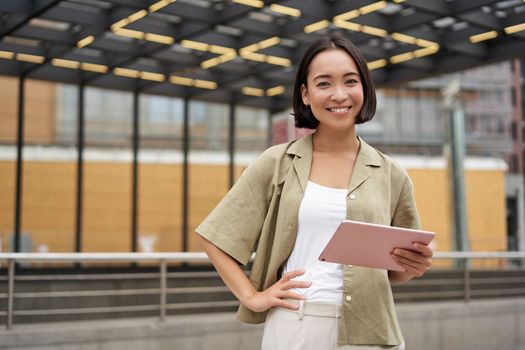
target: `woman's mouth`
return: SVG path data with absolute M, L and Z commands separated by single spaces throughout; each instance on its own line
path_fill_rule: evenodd
M 343 113 L 348 111 L 351 107 L 352 106 L 342 106 L 344 107 L 339 107 L 327 108 L 328 111 L 336 113 Z

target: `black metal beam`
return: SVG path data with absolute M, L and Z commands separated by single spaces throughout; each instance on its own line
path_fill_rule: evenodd
M 132 155 L 133 159 L 132 164 L 132 174 L 131 219 L 131 252 L 137 252 L 138 232 L 138 210 L 139 190 L 138 192 L 139 184 L 139 170 L 138 155 L 140 147 L 140 130 L 139 99 L 140 95 L 138 90 L 133 91 L 133 101 L 132 116 L 133 120 L 132 137 Z
M 180 26 L 179 31 L 173 33 L 179 40 L 196 37 L 205 33 L 210 30 L 214 30 L 216 25 L 230 22 L 240 18 L 243 18 L 249 14 L 254 9 L 250 7 L 233 4 L 220 11 L 215 11 L 216 16 L 213 21 L 203 24 L 186 23 Z M 139 54 L 135 54 L 124 60 L 111 65 L 109 68 L 111 70 L 117 66 L 122 67 L 133 62 L 138 58 L 142 56 L 150 56 L 167 48 L 165 45 L 158 45 L 148 50 L 144 50 Z M 92 79 L 97 79 L 99 76 L 93 76 Z
M 234 102 L 230 102 L 229 107 L 229 125 L 228 140 L 229 162 L 229 188 L 233 187 L 235 180 L 235 149 L 236 127 L 236 105 Z
M 170 6 L 166 7 L 163 11 L 165 13 L 176 16 L 181 17 L 188 20 L 198 22 L 211 22 L 216 20 L 217 13 L 214 9 L 209 7 L 207 8 L 199 7 L 198 9 L 194 6 L 190 5 L 190 3 L 179 2 L 175 2 Z
M 35 6 L 33 0 L 19 0 L 15 1 L 0 1 L 0 12 L 12 14 L 21 14 L 25 15 L 32 10 Z M 42 0 L 39 1 L 42 2 Z
M 34 26 L 28 22 L 16 31 L 15 35 L 43 41 L 39 47 L 24 46 L 13 41 L 0 43 L 0 50 L 38 54 L 47 57 L 47 64 L 54 57 L 104 64 L 110 67 L 110 73 L 105 75 L 82 72 L 88 83 L 99 86 L 127 90 L 132 80 L 112 75 L 111 68 L 118 66 L 161 73 L 168 75 L 186 68 L 194 78 L 204 77 L 218 82 L 223 93 L 169 87 L 170 83 L 138 82 L 154 91 L 167 94 L 173 91 L 177 97 L 189 90 L 194 98 L 228 103 L 230 94 L 235 94 L 241 82 L 253 76 L 263 84 L 276 85 L 282 83 L 290 88 L 290 79 L 278 79 L 279 75 L 286 75 L 294 68 L 271 67 L 264 63 L 253 66 L 250 62 L 230 62 L 208 70 L 202 70 L 198 64 L 213 54 L 176 52 L 171 46 L 134 40 L 120 41 L 108 36 L 111 24 L 141 9 L 146 9 L 155 0 L 108 0 L 112 7 L 100 7 L 95 5 L 64 2 L 50 8 L 35 18 L 71 22 L 71 27 L 65 32 Z M 334 15 L 371 4 L 374 0 L 359 0 L 331 2 L 315 0 L 302 1 L 288 0 L 278 2 L 301 9 L 302 17 L 291 19 L 286 16 L 276 16 L 269 22 L 257 20 L 251 15 L 262 11 L 251 7 L 227 2 L 215 3 L 209 7 L 199 7 L 190 2 L 176 2 L 151 15 L 130 24 L 126 28 L 172 36 L 179 42 L 184 38 L 212 43 L 237 49 L 275 34 L 294 41 L 298 44 L 293 48 L 280 46 L 264 50 L 265 53 L 286 57 L 296 63 L 305 47 L 324 33 L 304 34 L 303 27 L 320 19 L 331 20 Z M 405 69 L 413 69 L 409 76 L 431 75 L 438 71 L 444 60 L 450 57 L 456 62 L 454 55 L 464 57 L 465 62 L 487 62 L 509 56 L 507 52 L 489 42 L 472 45 L 467 38 L 476 32 L 523 22 L 523 14 L 506 8 L 509 17 L 499 18 L 495 13 L 497 0 L 468 0 L 449 2 L 426 0 L 408 0 L 399 5 L 404 10 L 394 15 L 385 14 L 381 11 L 359 16 L 357 22 L 438 42 L 442 50 L 431 59 L 416 60 L 402 64 Z M 349 31 L 344 31 L 365 54 L 369 60 L 383 58 L 417 48 L 412 45 L 389 47 L 389 40 Z M 3 26 L 12 27 L 28 14 L 51 2 L 47 0 L 22 0 L 0 3 L 0 11 L 6 13 Z M 61 69 L 45 64 L 18 63 L 20 73 L 28 67 L 45 67 L 32 76 L 41 79 L 47 79 L 72 83 L 76 74 L 61 74 Z M 434 28 L 432 22 L 447 15 L 468 23 L 468 28 L 461 30 L 456 27 Z M 275 99 L 238 96 L 237 104 L 257 106 L 267 103 L 274 104 Z M 238 27 L 243 31 L 239 37 L 215 32 L 217 25 Z M 521 32 L 508 36 L 502 33 L 493 41 L 520 43 L 525 39 Z M 97 39 L 84 50 L 76 49 L 76 41 L 91 33 Z M 384 72 L 399 72 L 398 67 L 374 73 L 383 82 L 392 82 L 393 77 L 386 77 Z M 13 64 L 0 62 L 0 71 L 9 74 L 20 74 L 12 69 Z M 141 57 L 156 60 L 157 65 L 140 64 Z M 481 11 L 482 6 L 491 6 L 493 13 Z M 261 15 L 270 16 L 265 8 Z M 430 66 L 428 62 L 435 62 L 436 67 Z M 181 20 L 172 19 L 169 14 Z
M 456 14 L 469 11 L 478 10 L 483 6 L 487 6 L 494 5 L 502 0 L 469 0 L 467 1 L 459 1 L 449 2 L 452 14 Z M 413 1 L 418 2 L 419 1 Z
M 478 11 L 473 11 L 475 12 L 470 12 L 461 14 L 456 17 L 460 20 L 465 21 L 469 23 L 469 25 L 474 25 L 480 28 L 482 28 L 486 31 L 493 30 L 497 30 L 501 29 L 501 21 L 496 16 Z
M 81 16 L 76 9 L 69 7 L 59 5 L 59 6 L 54 7 L 41 16 L 44 19 L 55 21 L 64 21 L 64 19 L 73 18 L 75 23 L 91 29 L 97 29 L 102 27 L 106 27 L 110 21 L 107 11 L 100 11 L 100 13 L 93 12 L 83 11 Z
M 283 34 L 281 30 L 274 23 L 268 22 L 264 22 L 251 20 L 247 17 L 241 18 L 232 23 L 235 27 L 243 30 L 243 32 L 247 32 L 253 34 L 260 35 L 258 36 L 265 35 L 268 37 L 275 36 L 279 36 Z M 254 40 L 254 42 L 262 40 Z
M 477 58 L 485 58 L 489 53 L 486 46 L 482 43 L 474 44 L 469 43 L 471 42 L 451 42 L 445 46 L 446 49 L 454 53 L 463 55 L 470 56 Z
M 41 0 L 36 2 L 44 4 L 40 6 L 35 6 L 33 0 L 31 3 L 34 7 L 31 10 L 23 20 L 9 27 L 0 33 L 0 40 L 6 36 L 10 35 L 28 23 L 34 18 L 38 17 L 62 1 L 62 0 L 43 1 Z
M 447 16 L 451 14 L 450 8 L 447 2 L 443 1 L 425 0 L 409 0 L 407 3 L 408 6 L 415 8 L 417 12 L 423 12 L 430 13 L 436 16 L 441 17 Z
M 114 5 L 123 6 L 137 9 L 146 8 L 152 3 L 155 1 L 151 0 L 146 0 L 148 1 L 140 0 L 106 0 L 106 2 L 108 2 Z
M 25 26 L 18 29 L 16 35 L 18 37 L 25 38 L 42 41 L 48 41 L 53 42 L 54 45 L 59 44 L 65 44 L 70 46 L 75 46 L 77 41 L 73 35 L 70 32 L 53 29 L 37 27 L 33 26 Z
M 514 13 L 510 14 L 506 17 L 503 19 L 501 19 L 502 25 L 504 27 L 516 25 L 523 23 L 525 20 L 525 12 L 520 12 L 522 13 Z M 518 33 L 524 33 L 522 32 L 524 31 L 520 32 Z M 515 35 L 517 34 L 512 34 Z
M 435 15 L 430 13 L 419 12 L 415 12 L 409 15 L 399 16 L 394 16 L 389 24 L 389 30 L 392 32 L 400 32 L 404 34 L 411 34 L 410 31 L 417 27 L 421 25 L 427 25 L 436 19 Z
M 183 154 L 182 175 L 182 246 L 182 251 L 184 252 L 188 251 L 189 245 L 188 235 L 189 225 L 189 159 L 188 161 L 189 153 L 190 138 L 189 125 L 189 98 L 186 96 L 183 101 L 183 139 L 182 150 Z
M 76 201 L 75 239 L 75 252 L 82 252 L 82 237 L 83 229 L 82 231 L 83 215 L 83 195 L 84 191 L 83 187 L 84 171 L 84 161 L 83 154 L 85 143 L 85 123 L 84 116 L 85 112 L 84 108 L 85 96 L 85 84 L 82 83 L 78 85 L 77 118 L 77 156 Z
M 26 76 L 22 74 L 19 78 L 18 101 L 18 114 L 17 137 L 17 150 L 16 173 L 15 202 L 14 232 L 13 243 L 13 252 L 21 252 L 21 230 L 22 208 L 22 202 L 23 198 L 22 194 L 23 184 L 23 155 L 24 141 L 25 107 L 25 86 Z

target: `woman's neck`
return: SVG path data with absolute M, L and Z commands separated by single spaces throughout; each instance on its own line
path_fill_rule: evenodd
M 318 128 L 313 135 L 313 145 L 314 151 L 318 152 L 339 153 L 346 153 L 357 154 L 360 146 L 360 142 L 357 137 L 354 128 L 350 131 L 340 132 L 336 132 L 322 128 Z

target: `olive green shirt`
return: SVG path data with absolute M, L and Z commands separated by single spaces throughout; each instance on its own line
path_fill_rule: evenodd
M 299 208 L 309 176 L 312 159 L 312 135 L 299 140 L 271 147 L 247 168 L 236 183 L 209 215 L 197 228 L 196 232 L 204 237 L 242 264 L 247 264 L 253 252 L 256 252 L 250 278 L 257 291 L 265 290 L 279 279 L 283 268 L 294 247 L 297 233 Z M 360 147 L 349 186 L 347 201 L 347 219 L 408 228 L 419 228 L 419 220 L 412 189 L 412 184 L 407 172 L 388 157 L 368 145 L 360 137 Z M 351 298 L 342 297 L 343 312 L 339 330 L 338 344 L 399 345 L 403 340 L 397 319 L 387 270 L 350 266 L 343 266 L 343 295 Z M 265 322 L 266 312 L 253 312 L 241 304 L 237 316 L 240 321 L 251 323 Z

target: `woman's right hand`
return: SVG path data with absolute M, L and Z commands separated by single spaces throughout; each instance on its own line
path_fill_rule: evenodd
M 299 307 L 282 299 L 288 299 L 305 300 L 304 296 L 290 291 L 290 289 L 297 288 L 307 288 L 311 286 L 311 282 L 291 280 L 304 274 L 305 270 L 294 270 L 283 275 L 281 279 L 265 290 L 260 292 L 256 292 L 244 298 L 240 301 L 246 307 L 255 312 L 262 312 L 276 306 L 291 309 L 296 311 Z

